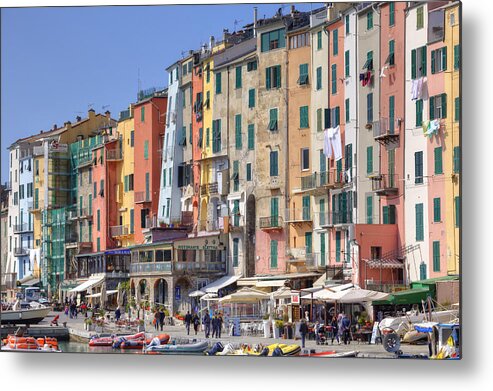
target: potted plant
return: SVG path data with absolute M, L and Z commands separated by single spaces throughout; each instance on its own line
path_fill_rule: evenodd
M 87 331 L 92 331 L 94 329 L 93 322 L 91 318 L 88 318 L 84 320 L 84 329 Z
M 144 332 L 145 330 L 145 323 L 143 319 L 140 319 L 139 322 L 138 328 L 138 332 Z
M 282 320 L 278 319 L 274 321 L 273 330 L 274 338 L 280 338 L 281 333 L 284 323 Z
M 95 330 L 97 333 L 102 333 L 103 331 L 104 321 L 104 317 L 103 319 L 99 319 L 96 321 L 96 325 Z

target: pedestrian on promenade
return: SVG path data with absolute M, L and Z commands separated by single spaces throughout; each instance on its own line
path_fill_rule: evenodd
M 190 332 L 190 326 L 192 319 L 192 317 L 189 311 L 187 311 L 187 314 L 186 314 L 184 319 L 186 327 L 187 333 L 188 336 Z
M 343 340 L 345 345 L 349 344 L 350 342 L 350 322 L 351 324 L 349 317 L 346 315 L 344 315 L 342 320 L 343 334 Z
M 160 317 L 158 309 L 156 309 L 154 314 L 154 318 L 153 322 L 155 327 L 155 330 L 158 331 L 159 329 L 159 319 Z
M 210 329 L 211 323 L 211 319 L 208 311 L 206 309 L 206 312 L 203 318 L 204 330 L 206 339 L 207 338 L 209 338 Z
M 194 313 L 192 317 L 192 321 L 194 329 L 195 334 L 196 336 L 198 332 L 198 328 L 200 324 L 200 320 L 197 314 L 198 313 Z
M 304 318 L 301 319 L 300 332 L 302 340 L 302 348 L 305 348 L 305 343 L 306 335 L 308 332 L 308 327 Z
M 332 318 L 330 325 L 331 327 L 331 343 L 333 346 L 334 340 L 335 338 L 339 344 L 340 342 L 338 332 L 338 326 L 337 317 L 334 315 Z
M 212 338 L 217 337 L 217 313 L 214 313 L 211 323 L 212 325 Z
M 159 314 L 159 321 L 160 331 L 163 331 L 164 322 L 165 318 L 165 315 L 163 307 L 160 307 Z
M 344 331 L 342 322 L 344 315 L 344 313 L 340 313 L 338 316 L 337 320 L 338 330 L 338 344 L 340 345 L 343 340 L 343 333 Z
M 221 338 L 221 334 L 223 321 L 222 315 L 220 312 L 217 318 L 217 323 L 216 321 L 217 328 L 216 335 L 217 333 L 217 338 Z
M 121 311 L 119 306 L 118 306 L 115 312 L 115 316 L 117 323 L 120 319 L 121 315 Z M 86 315 L 87 317 L 87 312 Z
M 65 306 L 65 311 L 64 309 L 65 315 L 66 316 L 70 315 L 69 314 L 69 306 L 67 303 Z

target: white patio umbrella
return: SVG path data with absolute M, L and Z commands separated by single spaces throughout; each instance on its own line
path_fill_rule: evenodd
M 257 303 L 263 300 L 269 300 L 270 295 L 262 291 L 252 288 L 246 287 L 241 289 L 236 292 L 219 299 L 219 303 L 223 304 L 230 303 Z
M 106 292 L 106 284 L 104 281 L 101 288 L 101 294 L 100 298 L 101 308 L 104 309 L 107 297 Z
M 314 293 L 314 298 L 323 301 L 336 301 L 340 303 L 361 303 L 376 300 L 383 300 L 387 298 L 389 294 L 381 292 L 368 290 L 359 288 L 355 286 L 349 289 L 333 291 L 331 288 L 327 288 Z
M 121 307 L 122 305 L 123 307 L 123 293 L 121 287 L 121 283 L 119 283 L 117 287 L 117 306 Z

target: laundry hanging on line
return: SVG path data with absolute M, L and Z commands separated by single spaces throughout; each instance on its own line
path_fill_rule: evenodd
M 385 70 L 389 69 L 388 68 L 387 64 L 386 66 L 382 67 L 380 74 L 380 78 L 386 77 L 385 72 Z
M 412 80 L 411 89 L 411 99 L 414 100 L 421 99 L 423 94 L 424 78 L 425 77 L 420 77 L 420 78 Z
M 329 159 L 332 157 L 332 150 L 333 152 L 333 156 L 336 161 L 342 158 L 342 147 L 341 142 L 340 125 L 334 128 L 329 128 L 325 129 L 324 136 L 323 154 Z

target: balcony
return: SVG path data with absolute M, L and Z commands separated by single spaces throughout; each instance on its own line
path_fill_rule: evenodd
M 240 232 L 243 230 L 245 223 L 245 217 L 239 214 L 233 214 L 230 218 L 230 223 L 229 228 L 231 232 Z
M 173 262 L 173 271 L 182 272 L 187 272 L 196 273 L 200 272 L 211 273 L 226 273 L 226 263 L 221 261 L 217 262 Z
M 151 197 L 149 192 L 141 191 L 134 193 L 134 202 L 137 203 L 150 203 L 151 201 Z
M 395 123 L 395 120 L 389 121 L 389 118 L 380 118 L 380 119 L 372 123 L 373 135 L 374 139 L 381 144 L 386 145 L 392 142 L 398 141 L 399 137 L 399 130 Z
M 308 253 L 306 257 L 306 262 L 305 264 L 307 268 L 314 269 L 324 268 L 328 263 L 328 253 Z
M 115 149 L 113 150 L 107 150 L 106 153 L 106 160 L 109 161 L 121 161 L 123 158 L 123 154 L 121 149 Z
M 303 207 L 305 208 L 295 209 L 286 209 L 286 223 L 311 223 L 312 221 L 311 211 L 309 207 Z
M 172 262 L 158 262 L 130 263 L 130 274 L 155 274 L 172 273 Z
M 90 165 L 93 164 L 93 158 L 92 153 L 88 148 L 87 150 L 83 150 L 79 152 L 77 168 L 82 168 Z
M 165 162 L 169 159 L 171 162 L 173 159 L 173 148 L 171 147 L 164 147 L 162 151 L 163 155 L 163 159 Z
M 26 256 L 29 255 L 29 249 L 24 247 L 15 247 L 14 250 L 14 256 L 18 257 L 22 256 Z
M 365 289 L 379 291 L 387 293 L 391 293 L 396 292 L 402 290 L 409 289 L 403 281 L 396 280 L 394 281 L 385 281 L 365 280 Z
M 143 229 L 148 230 L 159 227 L 160 224 L 159 223 L 156 215 L 152 216 L 146 216 L 145 221 L 145 225 L 143 228 Z
M 121 225 L 117 226 L 111 226 L 110 229 L 110 233 L 111 237 L 116 238 L 117 238 L 129 235 L 129 229 L 128 225 Z
M 13 225 L 13 230 L 14 234 L 17 234 L 25 232 L 31 232 L 33 228 L 26 223 L 23 224 L 17 224 Z
M 265 217 L 260 217 L 259 220 L 259 225 L 260 229 L 268 231 L 271 230 L 282 230 L 283 228 L 284 223 L 282 217 L 278 216 L 269 216 Z
M 199 231 L 203 231 L 212 232 L 218 231 L 223 228 L 222 224 L 222 217 L 220 220 L 219 218 L 215 220 L 214 219 L 210 220 L 199 220 Z
M 218 194 L 218 183 L 216 182 L 212 182 L 214 183 L 210 183 L 201 185 L 200 190 L 200 192 L 201 196 L 208 195 Z
M 317 173 L 313 173 L 313 174 L 299 178 L 301 179 L 301 190 L 304 191 L 314 189 L 319 186 L 317 186 L 317 181 L 319 178 L 319 174 Z
M 394 195 L 398 193 L 397 180 L 397 174 L 380 174 L 369 178 L 372 180 L 372 191 L 376 193 L 377 195 L 381 196 Z

